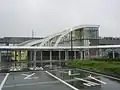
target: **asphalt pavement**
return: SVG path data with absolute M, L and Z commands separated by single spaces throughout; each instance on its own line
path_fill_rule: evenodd
M 55 71 L 57 70 L 50 71 L 54 76 L 53 76 L 49 74 L 45 72 L 47 71 L 39 71 L 21 72 L 10 72 L 7 78 L 6 77 L 7 75 L 7 73 L 0 73 L 0 90 L 73 90 L 70 86 L 77 88 L 76 90 L 80 89 L 81 90 L 120 90 L 120 80 L 111 79 L 102 75 L 100 75 L 93 73 L 77 70 L 71 70 L 71 72 L 70 73 L 70 69 L 62 69 Z M 59 79 L 64 80 L 71 85 L 68 85 L 59 80 Z M 2 88 L 2 82 L 4 82 L 5 81 L 5 77 L 6 78 L 6 82 L 4 84 Z M 95 83 L 98 84 L 100 85 L 95 85 Z M 91 79 L 86 79 L 88 78 L 93 78 Z M 54 75 L 55 76 L 57 77 L 55 79 Z M 57 78 L 58 76 L 58 80 Z
M 38 71 L 40 72 L 36 71 L 38 72 L 16 72 L 10 73 L 5 83 L 3 88 L 1 89 L 4 90 L 73 90 L 64 84 L 60 82 L 43 71 Z M 0 76 L 0 80 L 1 82 L 4 78 L 5 76 L 6 75 L 1 73 Z

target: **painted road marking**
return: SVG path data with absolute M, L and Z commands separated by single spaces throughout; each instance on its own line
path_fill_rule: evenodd
M 90 81 L 80 78 L 74 78 L 81 81 L 86 82 L 84 85 L 88 84 L 93 86 L 97 85 L 101 85 L 100 84 Z
M 86 86 L 91 86 L 91 85 L 87 83 L 82 83 Z
M 59 78 L 47 71 L 46 72 L 46 73 L 58 80 L 62 83 L 68 86 L 74 90 L 79 90 L 79 89 L 71 85 Z
M 112 76 L 107 75 L 94 72 L 86 70 L 80 69 L 75 69 L 78 70 L 90 73 L 97 75 L 103 76 L 109 78 L 116 80 L 119 80 L 120 82 L 120 79 Z
M 35 73 L 33 73 L 29 75 L 27 74 L 20 74 L 26 76 L 24 79 L 37 79 L 39 77 L 31 77 L 36 74 Z
M 19 84 L 9 85 L 5 85 L 4 88 L 15 87 L 19 87 L 26 86 L 37 85 L 48 84 L 61 83 L 58 81 L 51 81 L 47 82 L 39 82 L 31 83 Z
M 79 76 L 80 74 L 81 73 L 77 73 L 69 75 L 70 76 Z
M 56 80 L 58 81 L 54 81 L 42 82 L 38 82 L 32 83 L 28 83 L 22 84 L 24 83 L 20 84 L 9 85 L 5 85 L 4 88 L 14 87 L 17 86 L 17 87 L 26 86 L 36 85 L 49 84 L 60 83 L 60 81 Z M 67 82 L 76 81 L 76 79 L 72 79 L 70 80 L 64 80 Z
M 0 85 L 0 90 L 2 90 L 3 87 L 9 75 L 9 74 L 8 72 Z
M 28 74 L 22 74 L 20 75 L 28 76 Z
M 89 76 L 88 77 L 99 82 L 103 84 L 108 84 L 106 82 L 99 80 L 94 77 L 92 77 L 91 75 Z

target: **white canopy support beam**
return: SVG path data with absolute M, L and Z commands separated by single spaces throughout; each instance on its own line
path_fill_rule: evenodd
M 19 50 L 17 49 L 22 50 L 49 50 L 53 49 L 58 50 L 65 50 L 63 49 L 69 50 L 72 48 L 68 46 L 64 47 L 44 47 L 30 46 L 0 46 L 0 50 L 7 50 L 5 49 L 12 50 Z M 112 48 L 113 49 L 120 48 L 120 45 L 99 45 L 97 46 L 73 46 L 73 49 L 84 49 L 88 48 L 87 49 L 89 48 L 93 49 L 94 48 L 99 48 L 103 49 Z
M 1 50 L 0 52 L 0 64 L 1 62 Z

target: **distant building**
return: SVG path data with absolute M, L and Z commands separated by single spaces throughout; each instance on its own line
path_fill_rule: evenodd
M 120 37 L 100 37 L 99 35 L 99 31 L 98 29 L 94 30 L 91 30 L 94 28 L 89 28 L 89 30 L 84 30 L 88 28 L 80 28 L 80 30 L 73 31 L 73 36 L 72 34 L 73 38 L 72 37 L 73 41 L 73 45 L 77 46 L 81 45 L 82 46 L 84 44 L 85 46 L 85 41 L 87 45 L 88 43 L 91 45 L 89 46 L 98 45 L 120 45 Z M 34 42 L 38 40 L 39 43 L 39 40 L 45 39 L 46 38 L 34 37 L 35 38 L 29 37 L 3 37 L 5 38 L 0 38 L 0 46 L 4 46 L 8 45 L 6 46 L 15 45 L 21 45 L 19 46 L 25 45 L 29 43 Z M 71 38 L 70 37 L 70 33 L 66 35 L 65 35 L 60 42 L 59 45 L 64 46 L 69 46 L 70 44 L 70 42 L 69 42 Z M 54 40 L 55 42 L 54 37 L 52 41 L 51 39 L 51 45 L 55 43 Z M 41 43 L 36 44 L 38 43 L 34 44 L 31 46 L 38 45 Z M 47 44 L 44 46 L 49 45 L 50 45 L 50 41 L 49 44 Z M 61 35 L 58 35 L 56 36 L 55 37 L 59 38 L 57 37 Z M 81 43 L 83 42 L 83 41 L 84 39 L 84 43 Z M 89 35 L 86 34 L 90 33 L 89 34 Z M 84 36 L 83 34 L 84 32 Z M 88 41 L 89 39 L 89 42 Z
M 120 45 L 120 37 L 100 37 L 99 40 L 99 45 Z
M 33 37 L 35 38 L 29 37 L 3 37 L 5 38 L 0 38 L 0 46 L 5 46 L 16 45 L 26 41 L 31 40 L 32 41 L 33 40 L 37 40 L 42 38 Z

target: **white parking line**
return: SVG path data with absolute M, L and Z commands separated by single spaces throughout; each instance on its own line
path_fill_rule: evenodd
M 74 90 L 79 90 L 79 89 L 71 85 L 59 78 L 47 71 L 46 72 L 46 73 L 58 80 L 62 83 L 68 86 Z
M 108 84 L 106 82 L 99 80 L 91 76 L 88 76 L 88 77 L 97 81 L 103 84 Z
M 28 79 L 37 78 L 39 77 L 32 77 L 32 76 L 36 74 L 34 73 L 33 73 L 29 75 L 25 74 L 21 74 L 27 76 L 23 79 Z M 32 78 L 30 78 L 31 76 Z
M 3 87 L 9 75 L 9 74 L 8 72 L 0 85 L 0 90 L 2 90 Z
M 107 75 L 94 72 L 86 70 L 80 69 L 75 69 L 78 70 L 91 73 L 97 75 L 103 76 L 109 78 L 116 80 L 119 80 L 120 82 L 120 79 L 112 76 Z
M 88 84 L 93 85 L 100 85 L 100 84 L 90 81 L 80 78 L 76 78 L 75 76 L 75 79 L 85 82 Z
M 20 75 L 28 76 L 28 74 L 22 74 Z
M 82 83 L 85 85 L 90 87 L 91 85 L 87 83 Z
M 19 84 L 9 85 L 5 85 L 4 88 L 16 87 L 29 86 L 33 85 L 37 85 L 50 84 L 59 83 L 59 81 L 49 81 L 45 82 L 39 82 L 31 83 Z
M 70 76 L 79 76 L 80 74 L 81 73 L 77 73 L 69 75 Z

